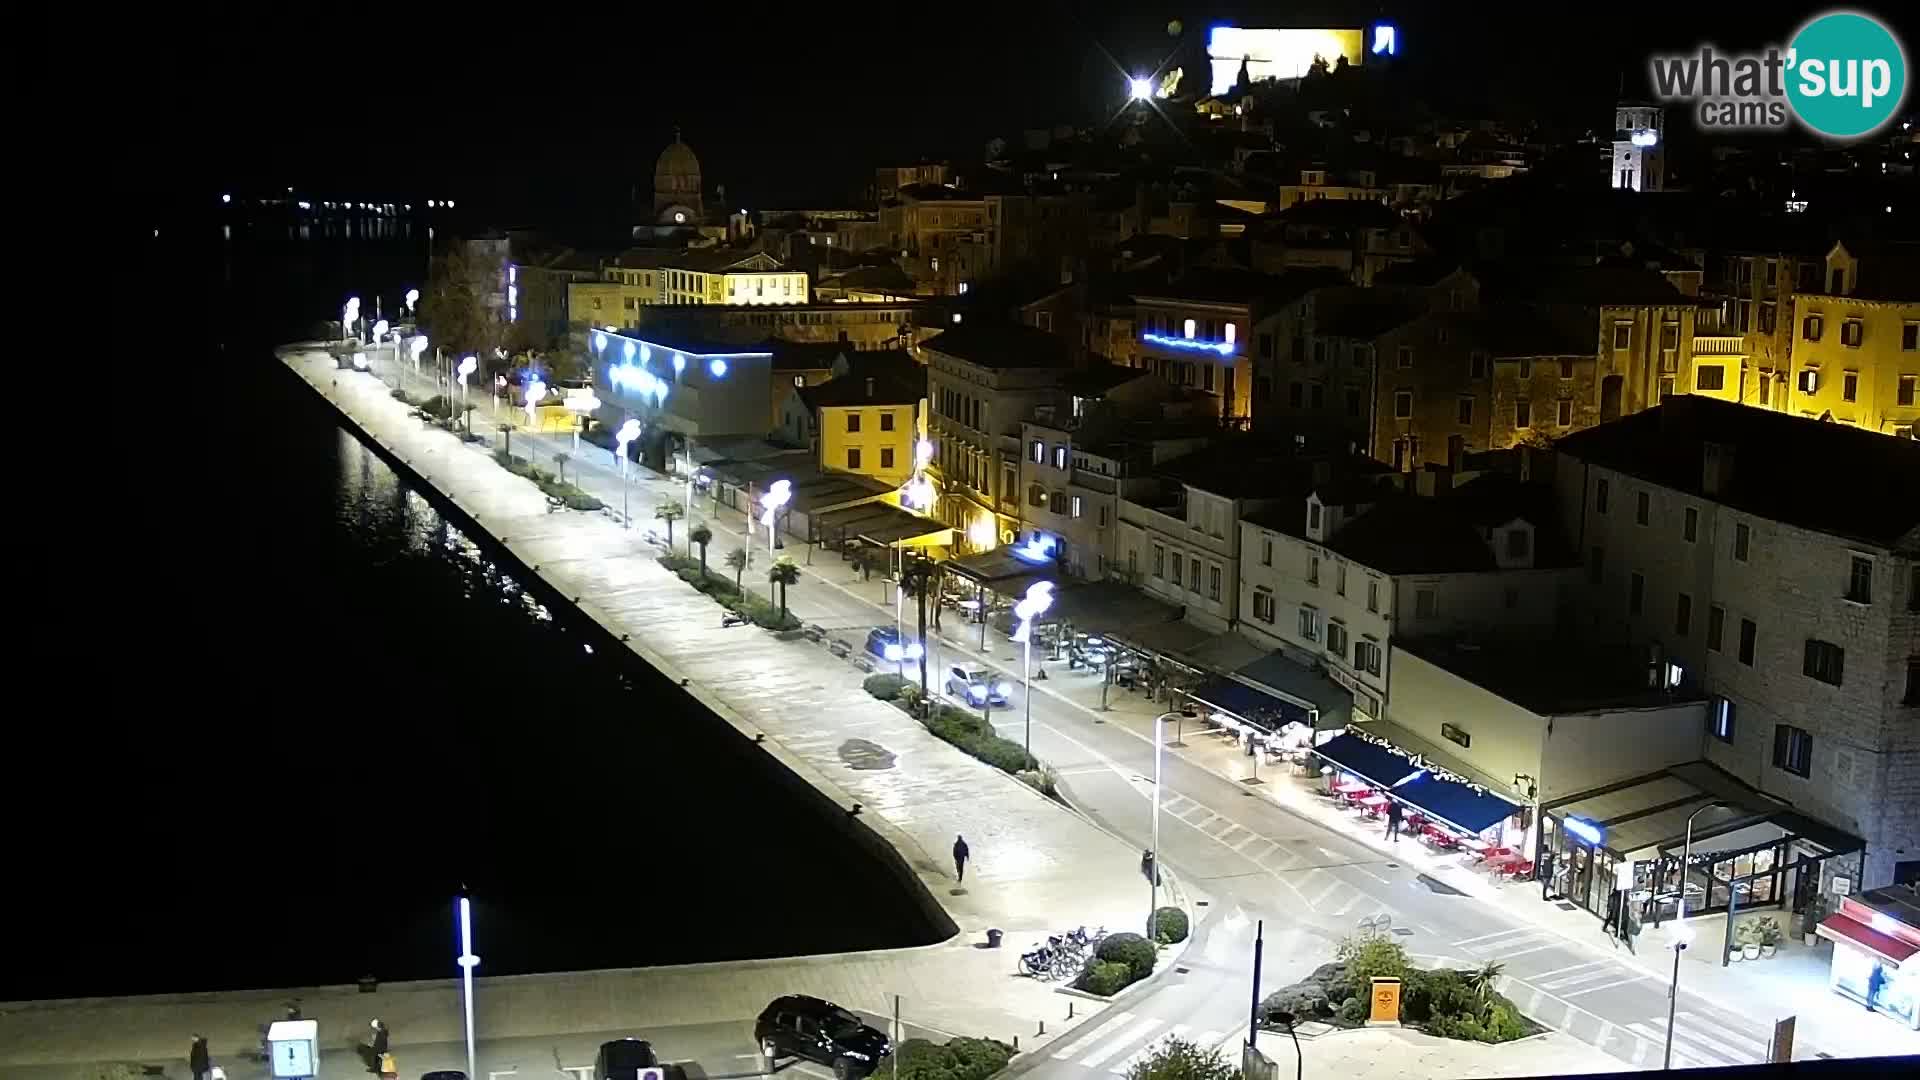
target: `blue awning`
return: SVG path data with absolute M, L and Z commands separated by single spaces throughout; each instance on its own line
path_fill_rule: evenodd
M 1420 770 L 1407 757 L 1351 734 L 1343 734 L 1313 748 L 1313 752 L 1336 767 L 1382 787 L 1391 788 Z
M 1467 784 L 1439 779 L 1424 771 L 1395 788 L 1392 794 L 1427 815 L 1469 833 L 1478 833 L 1517 812 L 1519 808 L 1510 801 L 1490 793 L 1480 793 Z
M 1215 677 L 1188 693 L 1194 700 L 1239 719 L 1270 734 L 1276 732 L 1290 722 L 1311 723 L 1311 716 L 1308 710 L 1230 678 Z

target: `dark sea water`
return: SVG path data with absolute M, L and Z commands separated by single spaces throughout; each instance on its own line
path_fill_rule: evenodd
M 390 304 L 425 274 L 425 237 L 288 239 L 284 226 L 222 233 L 217 221 L 173 238 L 153 261 L 191 303 L 190 332 L 154 335 L 148 361 L 172 375 L 151 404 L 122 414 L 139 450 L 79 467 L 123 503 L 77 506 L 31 614 L 17 678 L 46 694 L 13 719 L 5 796 L 9 922 L 0 1000 L 452 976 L 452 898 L 463 881 L 473 889 L 482 975 L 691 962 L 916 944 L 934 936 L 899 884 L 764 771 L 763 758 L 638 661 L 588 652 L 561 612 L 548 611 L 336 422 L 270 352 L 332 311 L 349 291 Z

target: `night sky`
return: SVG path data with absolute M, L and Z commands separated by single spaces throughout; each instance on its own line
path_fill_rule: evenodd
M 1182 44 L 1196 60 L 1209 24 L 1361 25 L 1382 18 L 1400 25 L 1409 83 L 1432 102 L 1572 123 L 1599 123 L 1625 76 L 1629 95 L 1643 82 L 1645 54 L 1709 41 L 1731 47 L 1781 39 L 1822 4 L 1217 4 L 1184 6 L 1033 0 L 1026 3 L 710 7 L 669 16 L 653 4 L 511 9 L 512 16 L 481 15 L 478 8 L 328 28 L 308 8 L 250 14 L 246 21 L 169 11 L 158 34 L 187 39 L 171 49 L 153 49 L 134 27 L 116 70 L 128 71 L 141 89 L 125 128 L 141 148 L 168 165 L 154 179 L 182 207 L 226 189 L 308 191 L 423 199 L 435 193 L 465 199 L 498 220 L 538 220 L 583 199 L 618 198 L 639 177 L 643 181 L 677 124 L 701 156 L 708 185 L 725 182 L 730 201 L 752 206 L 845 203 L 856 198 L 873 166 L 923 155 L 974 161 L 992 135 L 1015 136 L 1024 127 L 1110 116 L 1122 85 L 1119 67 L 1149 70 Z M 1169 18 L 1181 19 L 1183 43 L 1165 33 Z M 559 15 L 530 23 L 529 10 Z

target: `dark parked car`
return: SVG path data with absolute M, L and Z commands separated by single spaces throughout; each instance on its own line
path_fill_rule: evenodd
M 923 655 L 923 646 L 909 636 L 900 636 L 893 627 L 875 627 L 868 635 L 865 647 L 867 652 L 889 662 L 916 661 Z
M 844 1008 L 819 998 L 795 995 L 778 998 L 763 1011 L 755 1024 L 755 1038 L 770 1066 L 782 1056 L 792 1056 L 832 1067 L 837 1080 L 856 1080 L 869 1074 L 891 1047 L 887 1036 Z
M 658 1066 L 658 1059 L 650 1043 L 637 1038 L 629 1037 L 603 1043 L 597 1053 L 592 1080 L 639 1080 L 640 1070 Z
M 420 1080 L 468 1080 L 464 1071 L 456 1070 L 437 1070 L 421 1074 Z

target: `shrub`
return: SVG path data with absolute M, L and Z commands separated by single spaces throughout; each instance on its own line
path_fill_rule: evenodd
M 1356 997 L 1348 997 L 1339 1007 L 1336 1013 L 1336 1019 L 1342 1024 L 1352 1026 L 1360 1026 L 1364 1024 L 1367 1018 L 1366 998 Z
M 1346 983 L 1353 996 L 1368 997 L 1371 991 L 1371 981 L 1374 977 L 1407 978 L 1408 966 L 1405 950 L 1398 944 L 1386 938 L 1350 936 L 1342 941 L 1336 951 L 1337 958 L 1346 963 Z
M 955 1074 L 967 1080 L 987 1077 L 1005 1068 L 1011 1059 L 1013 1052 L 1012 1047 L 996 1040 L 966 1037 L 959 1037 L 951 1040 L 945 1047 L 953 1061 Z
M 976 713 L 947 705 L 940 705 L 926 723 L 931 733 L 965 752 L 1006 772 L 1017 774 L 1038 768 L 1038 763 L 1020 744 L 993 734 Z
M 1139 934 L 1124 933 L 1110 934 L 1102 940 L 1096 951 L 1096 957 L 1101 960 L 1125 963 L 1131 969 L 1134 981 L 1146 978 L 1153 970 L 1157 957 L 1156 947 Z
M 1126 1080 L 1240 1080 L 1241 1072 L 1216 1049 L 1202 1047 L 1178 1038 L 1167 1040 L 1126 1072 Z
M 1153 923 L 1158 941 L 1164 944 L 1171 944 L 1183 941 L 1188 937 L 1190 930 L 1189 920 L 1185 911 L 1177 907 L 1165 906 L 1155 909 Z
M 905 1040 L 895 1048 L 893 1054 L 883 1057 L 876 1064 L 872 1075 L 890 1080 L 893 1076 L 897 1057 L 900 1080 L 982 1080 L 1005 1068 L 1013 1053 L 1012 1046 L 993 1040 L 961 1037 L 941 1045 L 919 1038 Z
M 1024 770 L 1017 773 L 1018 778 L 1048 798 L 1057 798 L 1057 777 L 1054 771 L 1049 767 L 1043 765 L 1036 769 Z
M 863 683 L 863 688 L 872 696 L 883 701 L 892 701 L 899 697 L 907 685 L 907 680 L 902 676 L 892 673 L 878 673 L 867 677 Z
M 602 509 L 604 505 L 599 499 L 571 484 L 561 482 L 551 473 L 530 464 L 524 459 L 511 455 L 503 448 L 497 448 L 493 454 L 494 460 L 509 472 L 530 480 L 547 496 L 558 499 L 569 509 L 592 512 Z M 478 436 L 468 436 L 469 441 L 479 441 Z
M 1134 981 L 1131 968 L 1124 962 L 1095 960 L 1087 967 L 1075 984 L 1077 988 L 1102 996 L 1111 996 Z

